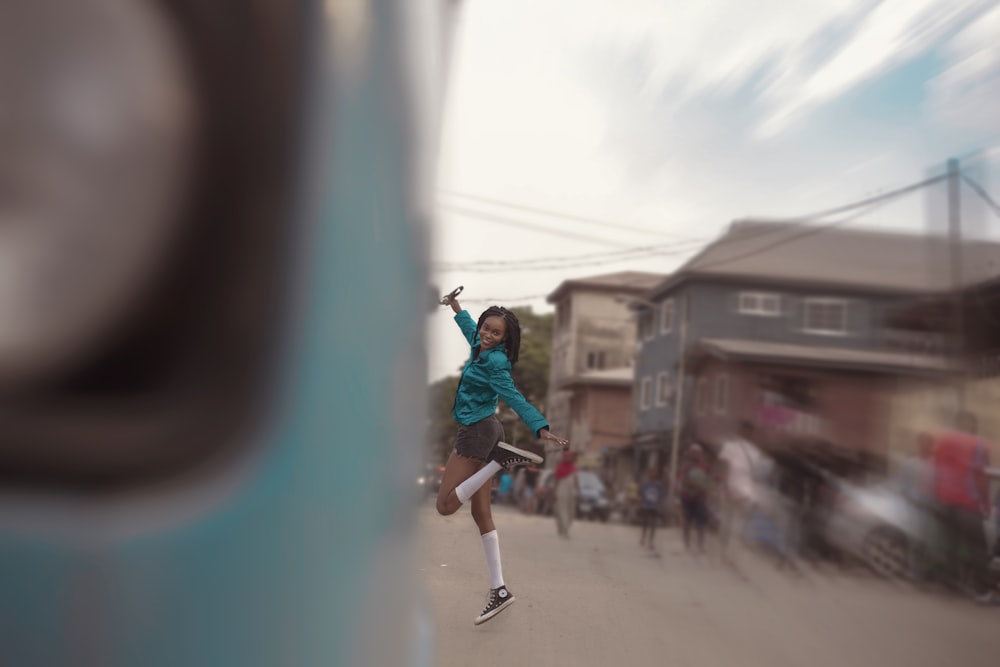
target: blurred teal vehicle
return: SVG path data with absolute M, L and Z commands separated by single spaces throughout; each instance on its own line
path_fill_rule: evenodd
M 212 0 L 11 0 L 0 9 L 0 88 L 6 101 L 0 162 L 0 569 L 0 665 L 157 666 L 430 665 L 433 633 L 411 568 L 410 524 L 424 418 L 427 218 L 450 34 L 458 6 L 447 0 Z

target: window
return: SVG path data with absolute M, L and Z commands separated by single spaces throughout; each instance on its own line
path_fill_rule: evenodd
M 587 369 L 603 369 L 605 366 L 605 351 L 592 351 L 587 353 Z
M 661 305 L 660 320 L 660 334 L 668 334 L 673 330 L 674 316 L 674 299 L 668 299 Z
M 654 311 L 647 308 L 640 311 L 639 316 L 639 339 L 642 341 L 648 341 L 652 339 L 654 334 Z
M 809 333 L 829 335 L 844 335 L 847 331 L 847 301 L 839 299 L 805 299 L 804 304 L 804 330 Z
M 657 375 L 656 396 L 656 405 L 660 407 L 666 406 L 673 397 L 668 372 L 662 372 Z
M 714 411 L 717 415 L 724 415 L 727 413 L 729 401 L 729 380 L 728 376 L 723 374 L 715 377 Z
M 702 377 L 697 380 L 696 401 L 696 410 L 697 414 L 702 415 L 707 413 L 709 409 L 709 403 L 710 399 L 709 394 L 709 387 L 708 378 Z
M 781 312 L 780 303 L 780 295 L 773 293 L 749 292 L 741 292 L 739 295 L 739 311 L 741 314 L 757 316 L 779 316 Z
M 648 410 L 651 406 L 652 380 L 649 376 L 642 379 L 640 393 L 640 410 Z

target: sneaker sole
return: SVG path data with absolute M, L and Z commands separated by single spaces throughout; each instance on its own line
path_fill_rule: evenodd
M 521 449 L 504 442 L 499 442 L 496 446 L 504 450 L 523 457 L 527 459 L 537 466 L 544 461 L 543 457 L 530 451 Z
M 505 602 L 504 602 L 495 609 L 485 615 L 477 617 L 474 621 L 474 625 L 481 625 L 495 616 L 515 602 L 516 598 L 512 595 L 510 595 Z

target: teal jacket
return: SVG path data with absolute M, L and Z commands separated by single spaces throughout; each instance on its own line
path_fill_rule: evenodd
M 500 346 L 484 351 L 476 359 L 474 349 L 480 344 L 476 323 L 467 311 L 463 310 L 455 315 L 456 322 L 472 348 L 469 359 L 463 369 L 453 408 L 453 415 L 456 421 L 463 425 L 471 425 L 494 414 L 500 397 L 518 415 L 537 437 L 542 429 L 548 428 L 548 423 L 542 414 L 525 399 L 515 386 L 511 374 L 512 365 L 506 355 L 505 348 Z

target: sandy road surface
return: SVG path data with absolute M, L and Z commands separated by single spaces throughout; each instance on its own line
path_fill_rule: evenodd
M 480 627 L 471 622 L 482 607 L 489 583 L 479 535 L 466 509 L 451 517 L 438 517 L 430 502 L 419 510 L 420 540 L 414 565 L 428 595 L 435 620 L 437 664 L 441 666 L 540 665 L 598 666 L 669 665 L 676 667 L 715 665 L 814 667 L 837 666 L 968 667 L 1000 665 L 1000 608 L 985 608 L 892 585 L 861 572 L 790 575 L 753 554 L 740 555 L 740 570 L 684 553 L 676 530 L 657 533 L 658 558 L 639 549 L 637 528 L 615 525 L 574 522 L 571 540 L 558 539 L 553 519 L 527 516 L 506 508 L 495 509 L 506 582 L 518 599 L 514 605 Z

